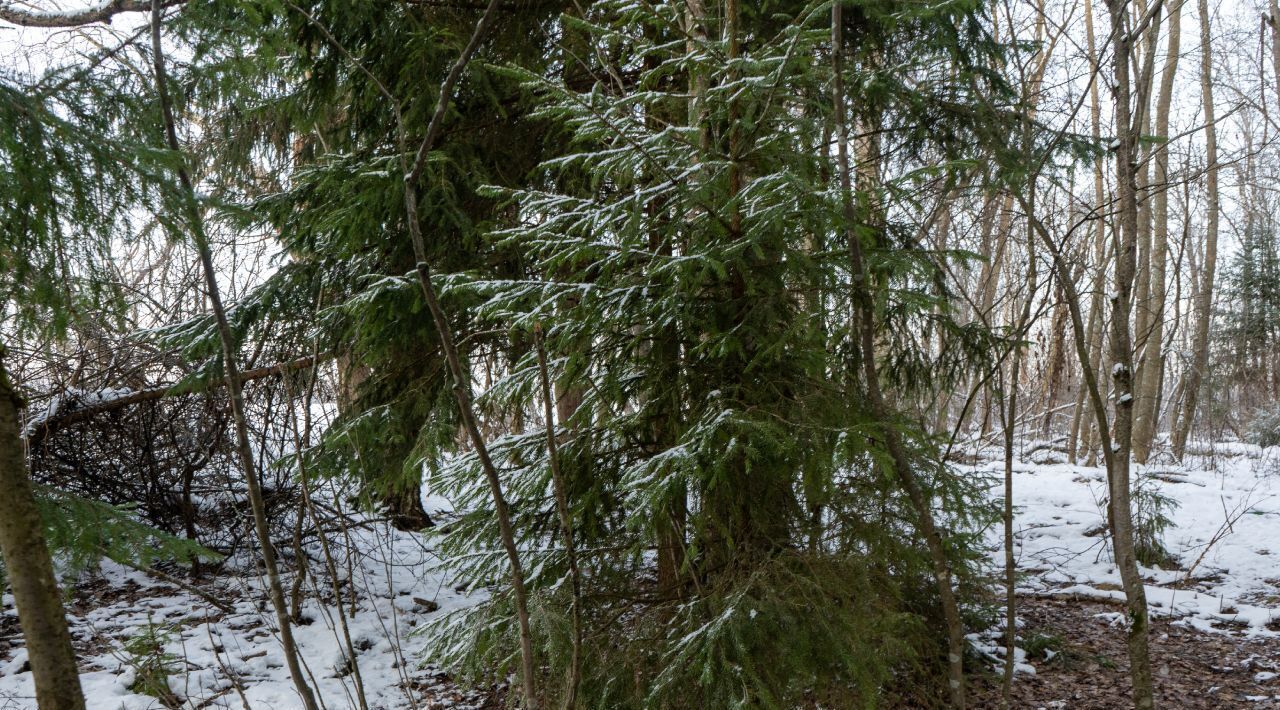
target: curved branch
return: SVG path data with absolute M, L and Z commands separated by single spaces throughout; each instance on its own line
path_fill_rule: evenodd
M 59 11 L 45 11 L 17 7 L 13 2 L 0 2 L 0 20 L 15 25 L 26 27 L 59 28 L 72 27 L 110 21 L 115 15 L 128 12 L 143 12 L 151 10 L 151 0 L 105 0 L 91 6 L 75 10 Z M 186 0 L 162 0 L 161 7 L 166 8 L 185 4 Z

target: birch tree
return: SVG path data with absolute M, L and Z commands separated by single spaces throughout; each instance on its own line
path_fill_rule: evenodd
M 1172 438 L 1173 454 L 1179 459 L 1183 458 L 1195 419 L 1205 373 L 1209 365 L 1210 332 L 1216 270 L 1220 212 L 1218 178 L 1217 122 L 1213 94 L 1213 54 L 1211 42 L 1211 20 L 1207 0 L 1199 0 L 1200 26 L 1200 86 L 1202 97 L 1205 127 L 1205 186 L 1207 201 L 1206 227 L 1200 277 L 1194 300 L 1195 325 L 1191 348 L 1191 358 L 1185 378 L 1181 415 Z

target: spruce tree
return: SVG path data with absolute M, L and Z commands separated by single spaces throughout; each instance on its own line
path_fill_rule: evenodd
M 475 312 L 517 341 L 542 326 L 559 392 L 581 391 L 581 401 L 554 425 L 584 568 L 588 625 L 628 618 L 625 634 L 589 634 L 582 695 L 604 706 L 696 703 L 786 706 L 808 692 L 845 700 L 852 685 L 868 697 L 907 656 L 928 650 L 890 641 L 934 612 L 913 585 L 935 576 L 934 564 L 900 524 L 941 498 L 949 525 L 936 547 L 963 578 L 966 519 L 974 491 L 947 474 L 929 437 L 910 418 L 872 405 L 847 314 L 857 298 L 870 300 L 872 345 L 893 352 L 876 384 L 903 398 L 946 384 L 953 350 L 981 356 L 982 334 L 952 324 L 933 275 L 947 256 L 924 252 L 913 240 L 915 225 L 893 217 L 917 210 L 906 195 L 925 165 L 935 171 L 957 170 L 968 146 L 985 140 L 982 103 L 965 86 L 1000 92 L 982 56 L 996 51 L 973 7 L 917 8 L 907 19 L 885 5 L 854 5 L 850 22 L 856 68 L 871 75 L 849 100 L 899 142 L 908 157 L 856 197 L 883 216 L 847 225 L 868 250 L 868 283 L 850 273 L 844 250 L 814 249 L 845 229 L 833 169 L 818 152 L 830 114 L 829 73 L 814 66 L 830 33 L 816 6 L 741 8 L 722 17 L 686 15 L 684 6 L 601 3 L 563 22 L 585 39 L 594 85 L 573 87 L 560 76 L 511 67 L 541 99 L 539 114 L 570 136 L 569 150 L 544 164 L 544 186 L 495 192 L 516 204 L 520 223 L 496 234 L 530 258 L 525 278 L 505 281 L 457 275 L 450 288 L 487 299 Z M 537 432 L 516 433 L 495 443 L 541 601 L 533 604 L 551 667 L 559 667 L 569 649 L 566 551 L 548 547 L 556 533 L 551 464 Z M 493 556 L 470 554 L 476 539 L 493 539 L 492 519 L 478 488 L 475 457 L 460 456 L 432 481 L 470 512 L 442 541 L 459 576 L 476 580 L 498 579 Z M 467 668 L 490 670 L 510 653 L 509 599 L 504 592 L 445 628 L 435 647 Z M 504 373 L 484 400 L 498 411 L 535 413 L 538 367 L 528 356 Z M 950 344 L 942 362 L 902 336 L 920 326 L 944 331 Z M 675 578 L 649 579 L 650 550 L 661 556 L 672 541 L 681 549 Z M 959 70 L 974 78 L 921 93 L 918 79 Z M 842 609 L 816 625 L 804 609 Z M 874 589 L 886 590 L 886 608 L 867 606 Z M 922 481 L 916 494 L 897 484 L 910 473 Z M 883 427 L 902 443 L 892 457 Z M 934 38 L 899 47 L 904 36 Z M 819 662 L 805 648 L 830 652 Z
M 459 426 L 435 327 L 411 275 L 415 264 L 404 216 L 397 139 L 400 129 L 412 143 L 426 130 L 440 81 L 468 38 L 475 13 L 400 3 L 281 2 L 268 0 L 186 8 L 173 24 L 197 60 L 173 69 L 190 89 L 191 109 L 216 116 L 216 132 L 193 150 L 222 201 L 245 208 L 222 213 L 228 224 L 271 228 L 289 257 L 277 272 L 232 312 L 233 328 L 275 343 L 282 359 L 316 351 L 337 358 L 341 417 L 313 454 L 315 470 L 330 475 L 355 475 L 364 482 L 366 501 L 409 530 L 432 524 L 419 503 L 423 464 L 439 462 L 453 446 Z M 433 270 L 444 273 L 474 271 L 507 278 L 517 272 L 520 255 L 496 247 L 485 233 L 507 216 L 501 203 L 477 192 L 485 184 L 519 184 L 536 165 L 545 130 L 527 117 L 526 96 L 515 81 L 499 76 L 478 62 L 468 68 L 442 125 L 444 139 L 429 153 L 419 184 L 419 218 Z M 538 6 L 501 9 L 479 48 L 487 60 L 541 67 L 547 60 L 553 9 Z M 474 330 L 466 317 L 467 303 L 446 292 L 443 297 L 461 341 L 464 358 L 478 367 L 499 367 L 529 347 Z M 207 321 L 173 330 L 173 340 L 212 358 L 214 334 Z M 257 178 L 264 161 L 288 178 L 264 186 Z M 243 44 L 229 48 L 228 36 Z
M 945 466 L 919 405 L 974 372 L 994 351 L 992 333 L 956 322 L 942 273 L 964 254 L 933 250 L 925 194 L 953 189 L 995 152 L 1007 94 L 996 72 L 1000 53 L 980 3 L 844 2 L 834 34 L 826 3 L 595 3 L 561 15 L 551 7 L 502 4 L 442 116 L 432 121 L 440 84 L 471 35 L 478 12 L 404 3 L 243 0 L 187 6 L 169 21 L 174 114 L 200 116 L 199 137 L 184 148 L 206 220 L 230 231 L 268 227 L 288 257 L 270 280 L 227 310 L 224 324 L 205 316 L 169 327 L 161 340 L 201 365 L 192 382 L 219 376 L 232 338 L 286 357 L 329 354 L 357 370 L 340 417 L 318 446 L 300 452 L 299 468 L 362 479 L 369 503 L 412 515 L 419 478 L 454 502 L 460 517 L 437 535 L 446 572 L 489 597 L 431 628 L 433 657 L 473 678 L 503 679 L 531 634 L 539 671 L 524 672 L 526 705 L 568 700 L 600 707 L 867 705 L 895 692 L 910 702 L 964 704 L 958 680 L 947 690 L 936 669 L 962 670 L 962 608 L 975 584 L 976 538 L 991 514 L 975 480 L 958 478 Z M 430 124 L 441 132 L 424 154 L 414 214 L 405 214 L 405 171 Z M 160 181 L 166 215 L 189 215 L 195 194 Z M 522 627 L 511 568 L 528 570 L 531 633 Z M 852 176 L 835 147 L 847 131 L 855 162 Z M 478 433 L 467 398 L 450 396 L 452 385 L 477 395 Z M 160 145 L 153 107 L 146 144 Z M 946 621 L 946 643 L 929 631 Z

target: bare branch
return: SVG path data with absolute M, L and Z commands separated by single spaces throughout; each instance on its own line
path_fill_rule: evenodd
M 144 402 L 158 400 L 166 397 L 192 393 L 185 390 L 177 390 L 173 384 L 148 388 L 117 397 L 68 409 L 28 425 L 26 436 L 28 446 L 42 440 L 63 427 L 90 419 L 101 414 Z M 311 367 L 317 362 L 317 358 L 308 356 L 290 361 L 238 372 L 238 381 L 242 383 L 272 376 L 282 375 Z M 211 382 L 206 389 L 220 388 L 229 384 L 227 377 Z
M 130 12 L 146 12 L 151 10 L 153 4 L 148 0 L 107 0 L 85 8 L 66 11 L 43 11 L 18 7 L 12 2 L 0 2 L 0 20 L 19 26 L 53 28 L 75 27 L 109 21 L 118 14 Z M 187 0 L 162 0 L 160 4 L 162 9 L 185 4 Z

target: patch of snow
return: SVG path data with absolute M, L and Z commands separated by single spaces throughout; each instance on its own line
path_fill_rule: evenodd
M 118 600 L 69 617 L 73 635 L 99 650 L 82 658 L 82 685 L 90 707 L 117 710 L 140 710 L 162 707 L 156 698 L 136 693 L 131 687 L 137 677 L 124 643 L 152 624 L 168 631 L 164 651 L 177 659 L 168 685 L 187 707 L 234 708 L 250 707 L 255 708 L 300 708 L 276 634 L 276 623 L 261 579 L 254 574 L 220 578 L 221 598 L 233 606 L 233 613 L 224 614 L 202 599 L 124 567 L 105 561 L 100 574 Z M 477 603 L 485 593 L 462 593 L 436 572 L 438 559 L 420 536 L 400 532 L 382 524 L 368 523 L 351 527 L 354 551 L 350 576 L 342 562 L 344 608 L 370 708 L 473 707 L 480 701 L 443 705 L 429 694 L 447 689 L 439 671 L 422 663 L 421 650 L 426 640 L 412 633 L 430 618 Z M 307 578 L 308 597 L 301 614 L 309 622 L 292 630 L 316 693 L 330 709 L 356 707 L 354 683 L 323 564 L 318 563 Z M 25 669 L 26 651 L 19 646 L 7 659 L 0 653 L 0 709 L 35 710 L 32 674 Z M 438 611 L 417 603 L 414 597 L 439 604 Z M 321 550 L 315 549 L 314 560 L 323 560 Z M 288 591 L 293 578 L 283 580 Z M 20 636 L 8 640 L 21 644 Z
M 1185 570 L 1167 570 L 1156 567 L 1141 567 L 1151 614 L 1175 618 L 1179 624 L 1214 633 L 1280 637 L 1280 582 L 1276 572 L 1280 551 L 1280 478 L 1274 466 L 1264 464 L 1260 448 L 1238 443 L 1216 443 L 1207 451 L 1195 447 L 1182 466 L 1137 467 L 1134 472 L 1149 475 L 1143 484 L 1174 500 L 1179 508 L 1170 515 L 1177 525 L 1164 533 L 1164 545 Z M 1021 589 L 1027 592 L 1123 599 L 1121 581 L 1105 531 L 1107 490 L 1105 469 L 1067 464 L 1014 465 L 1015 556 L 1025 574 Z M 1002 532 L 992 528 L 987 543 L 992 565 L 1003 566 Z M 966 468 L 979 472 L 999 466 L 1000 449 L 981 451 L 980 462 Z M 997 500 L 1003 496 L 1003 485 L 993 485 L 989 494 Z M 1185 568 L 1196 565 L 1188 581 Z
M 25 671 L 28 663 L 28 652 L 24 649 L 20 649 L 14 655 L 12 659 L 5 663 L 0 665 L 0 677 L 5 677 L 12 676 Z

